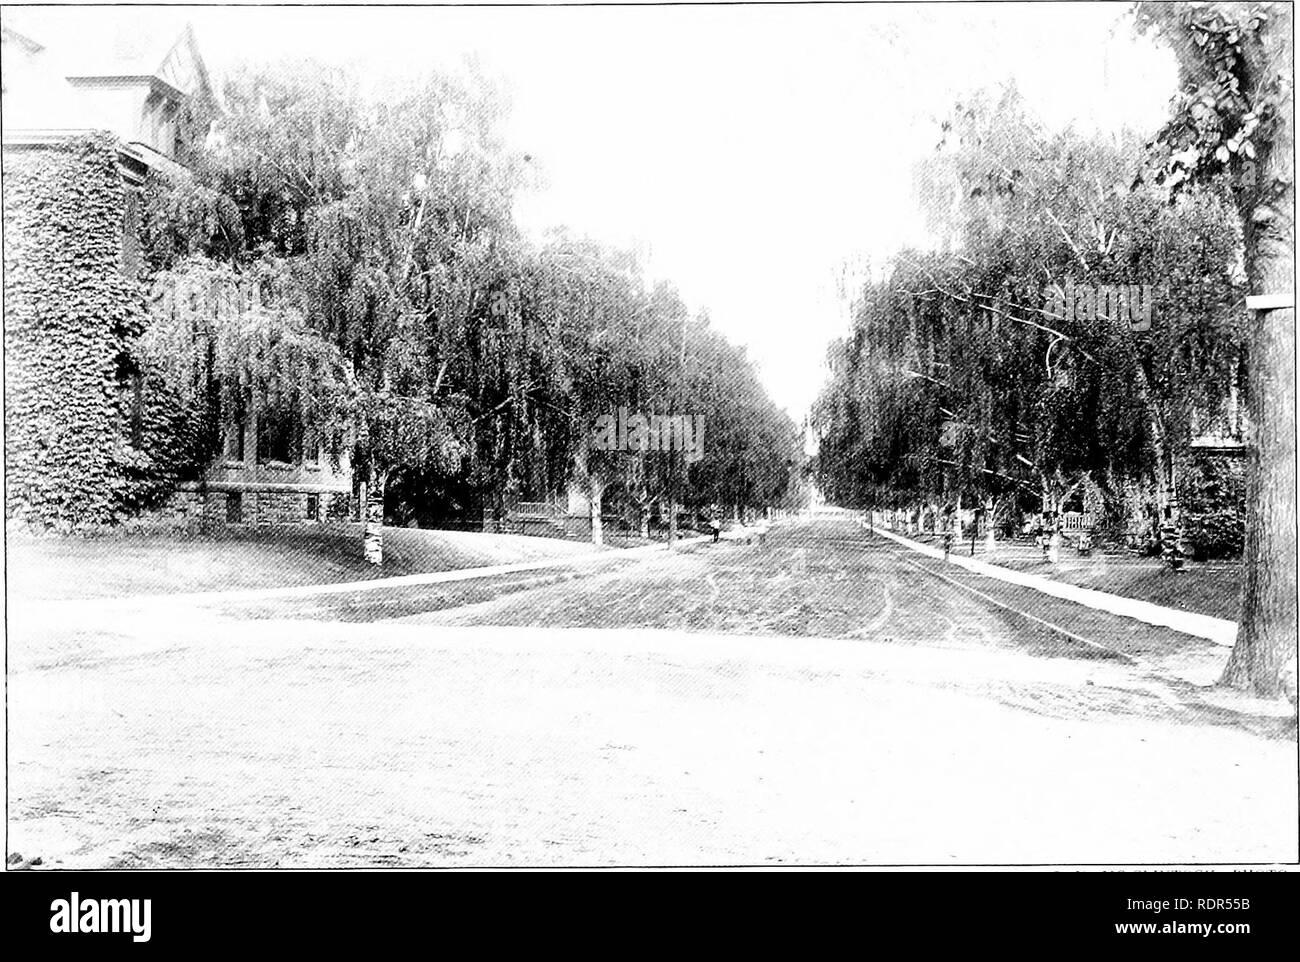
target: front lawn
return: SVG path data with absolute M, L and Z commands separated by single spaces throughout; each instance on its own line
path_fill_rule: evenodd
M 532 561 L 598 550 L 592 544 L 537 537 L 396 528 L 384 529 L 385 561 L 382 566 L 367 565 L 363 558 L 359 525 L 231 530 L 207 536 L 117 535 L 90 537 L 10 538 L 6 546 L 7 591 L 13 599 L 52 600 L 321 584 Z
M 1083 587 L 1137 599 L 1164 606 L 1234 621 L 1238 619 L 1242 573 L 1241 562 L 1221 561 L 1201 563 L 1188 560 L 1182 571 L 1174 572 L 1155 558 L 1139 558 L 1132 555 L 1099 549 L 1087 556 L 1080 556 L 1074 547 L 1062 547 L 1059 563 L 1053 565 L 1046 561 L 1041 550 L 1026 540 L 998 542 L 993 554 L 988 554 L 981 538 L 976 543 L 975 557 L 994 564 Z M 969 540 L 952 546 L 954 556 L 970 557 L 970 544 Z M 918 541 L 939 547 L 940 541 L 929 534 L 912 537 Z

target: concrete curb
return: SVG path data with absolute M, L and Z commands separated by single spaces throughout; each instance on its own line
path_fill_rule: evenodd
M 1209 640 L 1217 644 L 1232 647 L 1235 643 L 1238 628 L 1235 622 L 1158 605 L 1148 602 L 1056 581 L 1047 578 L 952 554 L 948 562 L 977 574 L 1033 589 L 1045 594 L 1092 608 Z M 943 553 L 940 549 L 919 543 L 876 526 L 873 532 L 925 556 L 942 560 Z

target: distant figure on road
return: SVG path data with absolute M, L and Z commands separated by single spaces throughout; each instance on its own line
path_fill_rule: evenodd
M 717 518 L 714 518 L 709 521 L 709 526 L 712 532 L 714 544 L 718 542 L 720 536 L 721 524 Z

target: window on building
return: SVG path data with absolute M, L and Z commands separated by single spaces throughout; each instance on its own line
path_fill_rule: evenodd
M 330 441 L 330 461 L 332 470 L 337 471 L 341 470 L 342 457 L 344 448 L 344 438 L 342 432 L 336 431 L 332 433 Z
M 141 200 L 139 191 L 129 187 L 125 193 L 123 215 L 120 267 L 122 273 L 126 278 L 134 279 L 138 276 L 141 265 L 141 254 L 139 233 Z
M 118 356 L 116 379 L 121 430 L 125 433 L 132 445 L 138 448 L 144 444 L 144 411 L 145 403 L 143 375 L 134 361 L 124 353 Z
M 231 492 L 227 494 L 226 503 L 226 519 L 227 523 L 242 523 L 243 519 L 242 502 L 242 493 L 236 492 Z
M 239 417 L 227 428 L 225 451 L 225 458 L 229 461 L 242 463 L 245 459 L 245 421 L 244 417 Z
M 319 521 L 320 509 L 319 500 L 319 496 L 315 494 L 308 494 L 306 500 L 306 518 L 310 521 Z
M 269 412 L 257 417 L 257 463 L 279 462 L 292 464 L 297 461 L 298 448 L 300 444 L 300 432 L 295 418 L 286 413 Z
M 319 468 L 321 459 L 322 443 L 320 433 L 313 429 L 304 430 L 303 452 L 303 462 L 306 467 Z
M 144 391 L 144 376 L 137 370 L 131 377 L 131 436 L 133 445 L 137 447 L 143 446 L 144 438 L 144 408 L 145 404 Z
M 170 157 L 175 157 L 177 152 L 179 121 L 180 112 L 177 103 L 169 100 L 163 106 L 155 145 L 156 149 Z

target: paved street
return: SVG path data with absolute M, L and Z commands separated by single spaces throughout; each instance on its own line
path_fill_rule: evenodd
M 763 544 L 702 544 L 646 561 L 508 583 L 501 590 L 368 592 L 366 600 L 159 606 L 97 618 L 35 621 L 10 606 L 10 849 L 63 866 L 891 863 L 1256 862 L 1296 857 L 1295 737 L 1274 707 L 1208 691 L 1193 680 L 1216 672 L 1228 649 L 985 579 L 911 554 L 840 521 L 777 527 Z
M 1033 654 L 1158 664 L 1173 674 L 1208 684 L 1221 670 L 1227 650 L 1203 640 L 1042 595 L 1029 588 L 999 582 L 915 554 L 846 522 L 820 521 L 776 528 L 762 545 L 724 543 L 686 552 L 627 579 L 617 573 L 599 580 L 584 580 L 453 611 L 410 616 L 412 622 L 581 627 L 655 627 L 731 633 L 860 638 L 895 644 L 949 648 L 1004 649 Z

